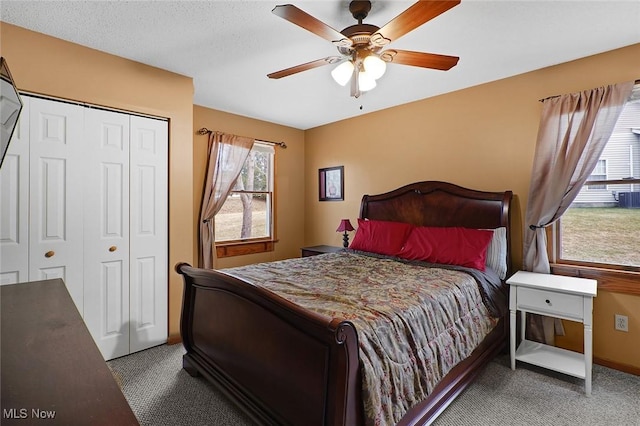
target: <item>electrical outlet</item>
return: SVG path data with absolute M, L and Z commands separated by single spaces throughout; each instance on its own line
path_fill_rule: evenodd
M 628 317 L 624 315 L 615 314 L 615 329 L 621 331 L 628 332 Z

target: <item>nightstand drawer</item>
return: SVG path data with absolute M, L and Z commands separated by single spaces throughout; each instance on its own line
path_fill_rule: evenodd
M 574 320 L 581 321 L 584 317 L 584 300 L 582 296 L 535 289 L 524 287 L 518 287 L 517 292 L 517 310 L 534 311 L 538 313 L 545 313 Z

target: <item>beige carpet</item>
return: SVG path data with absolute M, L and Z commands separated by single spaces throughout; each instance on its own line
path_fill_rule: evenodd
M 640 377 L 624 373 L 597 365 L 593 366 L 592 397 L 586 397 L 584 391 L 584 380 L 575 378 L 518 362 L 516 371 L 510 370 L 509 356 L 501 356 L 489 364 L 466 391 L 434 422 L 434 426 L 491 425 L 572 426 L 640 426 Z
M 592 397 L 586 397 L 582 380 L 519 364 L 515 372 L 510 370 L 507 356 L 501 356 L 489 364 L 470 387 L 449 406 L 433 424 L 436 426 L 493 425 L 572 426 L 640 426 L 640 377 L 623 373 L 600 366 L 594 366 Z M 252 425 L 252 422 L 211 385 L 202 378 L 192 378 L 182 368 L 183 345 L 164 345 L 114 360 L 108 363 L 121 383 L 125 396 L 142 425 Z

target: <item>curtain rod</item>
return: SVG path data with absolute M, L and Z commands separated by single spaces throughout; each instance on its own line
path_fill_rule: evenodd
M 287 148 L 287 146 L 285 142 L 277 142 L 265 140 L 264 139 L 254 138 L 256 140 L 270 144 L 276 145 L 281 147 L 285 149 Z M 213 133 L 213 131 L 208 129 L 208 128 L 203 127 L 196 132 L 197 134 L 202 135 Z
M 538 100 L 540 101 L 538 102 L 543 102 L 549 99 L 551 99 L 556 98 L 562 96 L 560 95 L 555 95 L 553 96 L 546 97 Z M 640 85 L 640 79 L 638 79 L 634 81 L 634 85 Z

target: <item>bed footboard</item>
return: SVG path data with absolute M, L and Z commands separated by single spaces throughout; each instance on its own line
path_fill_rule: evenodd
M 185 285 L 181 322 L 182 340 L 187 352 L 184 356 L 183 365 L 186 371 L 193 375 L 201 374 L 222 390 L 255 420 L 262 424 L 325 425 L 348 425 L 361 424 L 362 420 L 357 332 L 350 322 L 330 318 L 308 311 L 268 291 L 217 271 L 193 268 L 184 262 L 176 265 L 176 271 L 183 275 Z

